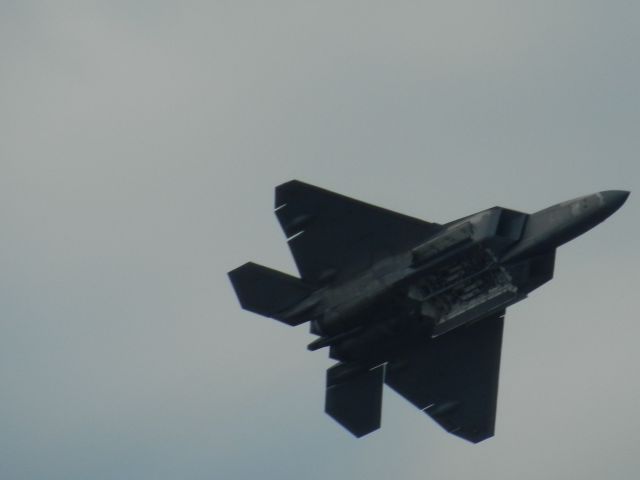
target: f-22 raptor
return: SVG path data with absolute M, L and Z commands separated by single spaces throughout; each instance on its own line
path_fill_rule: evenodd
M 319 337 L 307 346 L 310 351 L 329 346 L 329 356 L 338 362 L 327 371 L 325 411 L 358 438 L 380 428 L 383 382 L 451 433 L 475 443 L 494 435 L 504 311 L 553 277 L 556 249 L 606 219 L 626 201 L 629 191 L 604 191 L 558 204 L 529 215 L 497 206 L 445 224 L 422 221 L 294 180 L 275 188 L 275 211 L 300 274 L 299 278 L 249 262 L 228 273 L 242 308 L 293 326 L 309 322 L 311 332 Z

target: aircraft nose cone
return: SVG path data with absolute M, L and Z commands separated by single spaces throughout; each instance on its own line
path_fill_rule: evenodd
M 607 191 L 599 192 L 602 197 L 605 205 L 610 214 L 617 210 L 624 204 L 628 197 L 630 193 L 629 191 L 617 190 L 611 190 Z

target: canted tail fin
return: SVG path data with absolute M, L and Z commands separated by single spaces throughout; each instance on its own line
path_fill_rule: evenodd
M 312 308 L 312 304 L 307 305 L 306 308 L 295 308 L 315 290 L 300 279 L 255 263 L 249 262 L 229 272 L 229 277 L 242 307 L 247 310 L 281 321 L 290 325 L 299 325 L 308 319 L 300 315 Z

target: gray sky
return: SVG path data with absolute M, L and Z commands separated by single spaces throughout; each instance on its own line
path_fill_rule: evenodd
M 497 204 L 529 212 L 580 195 L 611 188 L 639 191 L 640 181 L 640 5 L 636 2 L 564 1 L 314 2 L 4 1 L 0 5 L 0 266 L 0 477 L 8 479 L 186 479 L 457 478 L 470 473 L 477 479 L 630 479 L 640 470 L 640 405 L 637 238 L 640 234 L 635 196 L 608 221 L 559 251 L 554 280 L 508 311 L 503 350 L 496 437 L 475 446 L 449 435 L 390 390 L 385 392 L 382 430 L 357 441 L 323 413 L 325 351 L 308 353 L 306 327 L 294 329 L 240 310 L 225 272 L 250 259 L 293 274 L 294 266 L 272 211 L 274 186 L 293 177 L 427 220 L 445 222 Z

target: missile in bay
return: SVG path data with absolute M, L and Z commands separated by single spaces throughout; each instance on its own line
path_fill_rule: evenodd
M 527 294 L 552 279 L 557 248 L 600 223 L 621 207 L 630 193 L 613 189 L 581 197 L 529 214 L 497 206 L 445 224 L 421 221 L 295 180 L 276 187 L 275 213 L 285 233 L 300 276 L 296 277 L 253 263 L 246 263 L 228 273 L 242 308 L 293 326 L 309 322 L 311 333 L 319 337 L 308 345 L 309 351 L 329 347 L 329 356 L 338 362 L 327 371 L 325 411 L 358 438 L 380 428 L 383 384 L 386 384 L 453 434 L 475 443 L 494 435 L 503 322 L 506 308 L 526 298 Z

